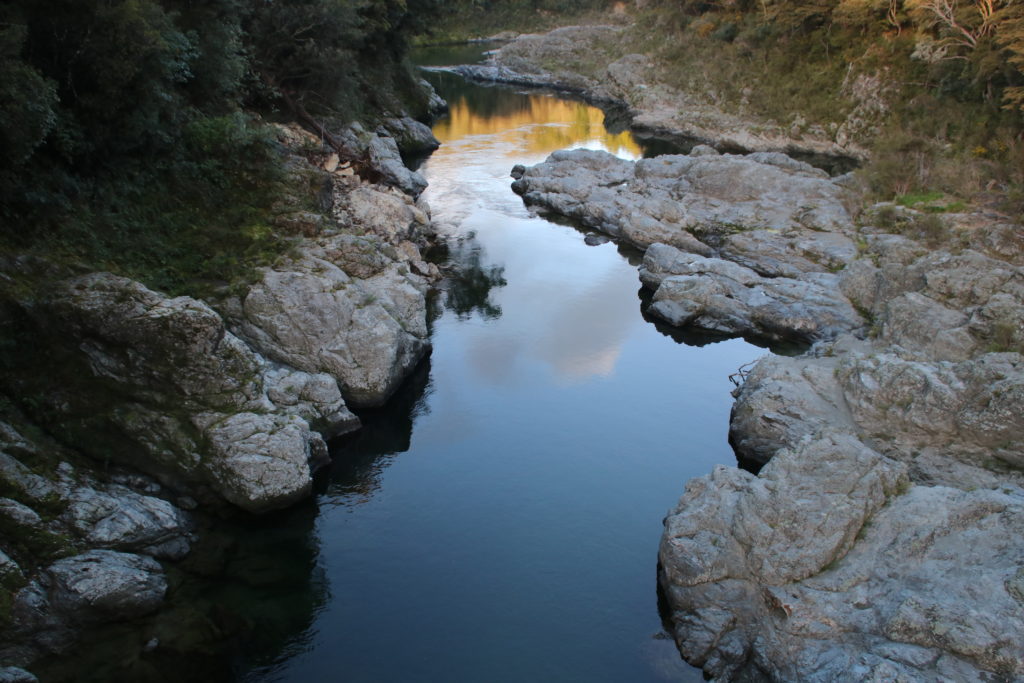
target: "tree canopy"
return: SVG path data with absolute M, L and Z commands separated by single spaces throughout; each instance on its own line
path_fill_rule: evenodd
M 243 251 L 251 240 L 244 236 L 266 232 L 252 221 L 268 207 L 274 170 L 273 145 L 254 112 L 266 119 L 290 118 L 289 104 L 337 120 L 405 111 L 415 115 L 424 104 L 417 77 L 402 61 L 411 35 L 432 13 L 436 0 L 8 0 L 0 6 L 0 141 L 5 151 L 0 166 L 0 240 L 13 244 L 54 235 L 54 243 L 77 250 L 83 262 L 103 264 L 128 249 L 157 265 L 193 256 L 197 244 L 223 228 L 222 243 L 237 241 Z M 158 278 L 156 285 L 174 288 Z

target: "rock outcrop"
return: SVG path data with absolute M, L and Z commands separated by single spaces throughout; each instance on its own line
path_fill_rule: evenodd
M 38 379 L 41 384 L 52 383 L 47 421 L 70 434 L 82 434 L 81 449 L 136 467 L 181 490 L 211 491 L 254 513 L 283 506 L 309 494 L 312 469 L 327 460 L 323 438 L 309 426 L 311 421 L 332 432 L 350 430 L 358 425 L 331 379 L 292 371 L 286 379 L 275 373 L 273 385 L 266 377 L 271 365 L 227 329 L 221 317 L 206 304 L 190 297 L 169 298 L 126 278 L 96 272 L 57 284 L 52 294 L 37 304 L 31 312 L 62 358 L 50 377 Z M 282 411 L 270 397 L 270 389 L 286 404 Z M 103 440 L 95 434 L 112 434 Z
M 1021 587 L 1024 520 L 1024 322 L 1024 229 L 976 216 L 942 217 L 943 246 L 912 239 L 915 214 L 908 212 L 887 228 L 854 223 L 847 211 L 846 183 L 779 154 L 723 155 L 699 147 L 691 156 L 669 156 L 632 162 L 594 151 L 557 152 L 535 167 L 513 169 L 513 187 L 528 204 L 562 215 L 645 250 L 639 277 L 654 292 L 648 312 L 674 325 L 814 344 L 799 357 L 766 356 L 756 364 L 737 390 L 729 438 L 742 462 L 764 464 L 758 475 L 725 466 L 689 483 L 682 498 L 666 519 L 658 573 L 669 604 L 676 642 L 685 658 L 720 680 L 1015 680 L 1024 676 Z
M 795 358 L 770 356 L 760 360 L 737 391 L 729 437 L 741 459 L 765 464 L 758 475 L 725 467 L 694 481 L 667 520 L 660 553 L 661 581 L 671 605 L 676 638 L 683 656 L 717 678 L 788 680 L 1014 680 L 1024 675 L 1024 644 L 1016 635 L 1021 627 L 1021 534 L 1024 518 L 1024 427 L 1019 408 L 1024 398 L 1024 357 L 1020 353 L 1022 273 L 1014 244 L 1022 229 L 981 223 L 946 249 L 932 249 L 870 227 L 862 228 L 860 252 L 828 285 L 832 292 L 842 291 L 873 324 L 864 339 L 842 334 Z M 698 276 L 706 258 L 655 245 L 646 260 L 665 284 L 665 260 Z M 737 264 L 724 262 L 713 277 L 736 272 Z M 961 243 L 975 244 L 988 253 L 962 248 Z
M 642 282 L 655 292 L 649 312 L 675 326 L 690 326 L 730 335 L 752 335 L 769 340 L 810 342 L 833 338 L 842 333 L 859 329 L 862 325 L 860 317 L 851 304 L 838 290 L 838 276 L 830 273 L 804 273 L 795 278 L 781 277 L 767 278 L 732 261 L 687 253 L 665 244 L 654 244 L 646 251 L 640 273 Z
M 427 125 L 404 116 L 385 116 L 372 132 L 359 124 L 335 125 L 336 149 L 295 125 L 275 127 L 283 155 L 282 190 L 267 218 L 284 253 L 245 282 L 192 284 L 206 299 L 162 294 L 133 279 L 21 254 L 0 258 L 0 323 L 11 328 L 15 344 L 4 344 L 3 391 L 0 400 L 0 662 L 28 667 L 41 656 L 67 653 L 83 630 L 147 616 L 164 605 L 165 595 L 191 561 L 205 573 L 204 561 L 190 557 L 199 539 L 217 524 L 210 517 L 266 512 L 288 506 L 311 493 L 313 472 L 330 461 L 325 440 L 361 426 L 349 406 L 376 406 L 386 401 L 429 350 L 425 295 L 441 273 L 421 255 L 433 238 L 428 206 L 417 198 L 427 182 L 404 164 L 402 155 L 424 154 L 439 145 Z M 34 680 L 32 674 L 13 666 L 0 670 L 2 680 Z M 435 92 L 428 106 L 435 112 L 445 107 Z M 165 563 L 179 567 L 165 575 Z
M 718 332 L 811 342 L 862 328 L 863 321 L 840 287 L 841 278 L 835 273 L 858 255 L 852 237 L 853 223 L 845 207 L 846 191 L 820 170 L 780 154 L 724 155 L 698 150 L 698 156 L 670 155 L 630 162 L 596 150 L 556 151 L 543 164 L 514 170 L 513 188 L 527 203 L 566 216 L 646 250 L 641 276 L 645 285 L 655 291 L 651 313 L 675 325 L 691 325 Z
M 221 305 L 235 331 L 268 358 L 311 373 L 325 373 L 338 380 L 345 398 L 352 406 L 380 406 L 396 389 L 402 380 L 429 350 L 426 321 L 426 293 L 437 271 L 423 261 L 417 245 L 397 233 L 390 242 L 371 228 L 361 235 L 348 233 L 325 236 L 305 243 L 299 256 L 262 271 L 260 280 L 250 286 L 243 296 Z M 372 204 L 366 196 L 347 208 L 353 214 L 360 212 L 394 230 L 403 223 L 380 220 L 387 216 L 387 203 Z M 404 207 L 411 212 L 405 223 L 426 219 L 421 212 L 412 217 L 412 207 Z M 393 196 L 380 193 L 386 201 Z

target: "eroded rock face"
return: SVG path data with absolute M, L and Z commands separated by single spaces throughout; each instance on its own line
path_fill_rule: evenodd
M 574 150 L 554 152 L 544 163 L 526 169 L 512 187 L 529 204 L 538 205 L 645 248 L 658 241 L 706 256 L 714 248 L 749 258 L 745 265 L 770 276 L 828 270 L 854 256 L 857 247 L 843 233 L 853 227 L 843 203 L 845 191 L 817 169 L 780 154 L 748 155 L 669 155 L 630 162 L 601 151 Z M 766 230 L 783 234 L 770 261 L 754 258 L 763 249 L 753 232 Z
M 59 284 L 51 297 L 34 311 L 44 329 L 82 341 L 64 350 L 67 373 L 83 367 L 92 381 L 74 378 L 75 390 L 59 396 L 56 418 L 69 426 L 82 419 L 92 427 L 116 430 L 124 441 L 80 444 L 84 450 L 97 449 L 105 458 L 117 444 L 122 446 L 112 455 L 177 487 L 212 491 L 254 513 L 288 504 L 307 493 L 311 483 L 310 463 L 323 462 L 323 438 L 309 428 L 309 421 L 321 424 L 328 432 L 350 429 L 356 425 L 332 379 L 291 371 L 285 378 L 226 328 L 220 316 L 204 303 L 187 297 L 168 298 L 128 279 L 98 272 Z M 246 434 L 263 433 L 267 438 L 242 438 L 235 427 L 244 422 Z
M 1016 636 L 1022 624 L 1020 597 L 1014 592 L 1020 574 L 1018 541 L 1024 519 L 1021 496 L 994 490 L 964 491 L 946 487 L 908 486 L 906 470 L 848 436 L 807 437 L 794 448 L 781 450 L 757 477 L 728 467 L 690 483 L 678 507 L 668 516 L 661 548 L 662 580 L 675 611 L 676 637 L 684 656 L 718 678 L 762 676 L 774 680 L 977 680 L 984 672 L 1016 678 L 1024 672 L 1024 646 Z
M 768 339 L 812 342 L 855 330 L 862 326 L 861 318 L 838 288 L 838 276 L 830 273 L 804 273 L 795 278 L 766 278 L 749 269 L 726 260 L 685 253 L 668 245 L 654 244 L 646 251 L 640 275 L 645 285 L 656 291 L 648 312 L 678 327 L 690 325 L 727 334 L 756 336 Z

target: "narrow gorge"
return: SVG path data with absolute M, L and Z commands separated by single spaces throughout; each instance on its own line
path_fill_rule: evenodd
M 183 146 L 206 153 L 236 135 L 252 157 L 232 159 L 236 173 L 259 176 L 233 253 L 200 232 L 156 256 L 111 253 L 77 222 L 41 242 L 8 229 L 0 270 L 0 681 L 343 680 L 834 681 L 1019 680 L 1024 672 L 1024 231 L 1017 215 L 989 206 L 868 200 L 864 169 L 880 154 L 871 142 L 895 104 L 885 86 L 849 71 L 851 106 L 833 124 L 779 123 L 667 83 L 657 58 L 632 51 L 630 20 L 616 7 L 599 23 L 411 51 L 418 71 L 402 72 L 400 46 L 419 8 L 357 9 L 359 73 L 327 77 L 367 107 L 339 118 L 318 113 L 316 90 L 302 91 L 273 21 L 248 48 L 259 117 L 192 122 Z M 168 177 L 201 179 L 217 203 L 236 192 L 216 164 L 184 159 Z M 79 209 L 105 190 L 83 184 L 80 158 L 50 191 Z M 139 199 L 186 213 L 184 198 Z M 354 31 L 345 9 L 324 30 Z M 27 192 L 4 194 L 11 208 L 36 200 Z M 71 154 L 45 135 L 41 155 Z M 379 72 L 371 63 L 400 34 Z

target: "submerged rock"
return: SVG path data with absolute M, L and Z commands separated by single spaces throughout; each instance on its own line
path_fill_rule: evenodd
M 46 571 L 51 581 L 48 592 L 50 600 L 55 607 L 75 621 L 82 622 L 103 621 L 136 617 L 149 613 L 161 604 L 167 589 L 167 584 L 161 565 L 152 558 L 107 550 L 93 550 L 55 563 Z

